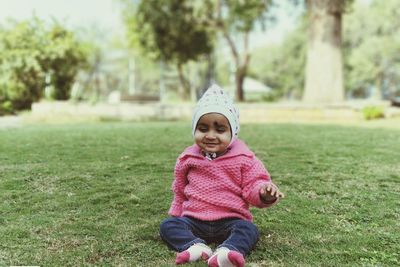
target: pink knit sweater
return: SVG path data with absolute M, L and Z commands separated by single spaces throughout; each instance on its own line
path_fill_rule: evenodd
M 200 148 L 195 144 L 187 148 L 178 158 L 175 169 L 175 179 L 172 187 L 174 194 L 174 198 L 169 211 L 169 215 L 177 217 L 182 216 L 188 216 L 207 221 L 212 221 L 227 218 L 240 218 L 245 220 L 252 221 L 252 216 L 249 210 L 249 204 L 261 208 L 270 206 L 276 203 L 268 204 L 264 203 L 260 198 L 259 193 L 261 186 L 271 183 L 270 175 L 264 167 L 260 160 L 256 157 L 242 141 L 237 140 L 230 146 L 230 150 L 223 155 L 211 161 L 207 160 L 201 153 Z

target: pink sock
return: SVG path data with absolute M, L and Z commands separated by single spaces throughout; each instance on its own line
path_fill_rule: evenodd
M 209 248 L 206 244 L 200 243 L 198 243 L 193 245 L 186 250 L 177 254 L 176 259 L 176 264 L 182 264 L 199 260 L 201 258 L 205 260 L 206 260 L 211 256 L 212 252 L 211 248 Z
M 245 263 L 245 260 L 242 254 L 236 251 L 231 250 L 227 249 L 229 248 L 221 247 L 214 253 L 208 261 L 208 266 L 213 267 L 243 267 Z

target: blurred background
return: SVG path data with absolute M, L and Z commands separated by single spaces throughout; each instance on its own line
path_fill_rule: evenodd
M 251 121 L 255 118 L 272 121 L 279 118 L 310 119 L 314 118 L 325 119 L 350 116 L 367 119 L 399 116 L 400 92 L 400 1 L 394 0 L 208 0 L 69 0 L 0 0 L 0 116 L 30 113 L 39 116 L 53 114 L 68 114 L 72 116 L 97 116 L 116 119 L 177 119 L 189 115 L 192 106 L 210 84 L 217 83 L 230 92 L 241 105 L 245 120 Z

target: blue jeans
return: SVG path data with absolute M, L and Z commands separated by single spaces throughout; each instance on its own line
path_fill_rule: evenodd
M 189 217 L 173 217 L 165 219 L 161 224 L 160 229 L 160 236 L 173 250 L 180 252 L 185 250 L 195 243 L 222 243 L 217 247 L 223 247 L 240 252 L 244 256 L 248 255 L 257 242 L 259 237 L 259 233 L 257 227 L 251 222 L 245 220 L 234 218 L 225 219 L 214 221 L 205 221 L 199 220 Z

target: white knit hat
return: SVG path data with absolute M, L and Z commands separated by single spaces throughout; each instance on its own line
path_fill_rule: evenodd
M 230 143 L 231 144 L 238 138 L 238 134 L 240 129 L 239 120 L 239 110 L 234 106 L 233 99 L 220 87 L 218 85 L 214 84 L 206 91 L 198 102 L 194 110 L 192 121 L 192 133 L 194 137 L 194 135 L 198 121 L 204 115 L 208 113 L 219 113 L 225 116 L 228 120 L 231 128 L 232 136 Z

